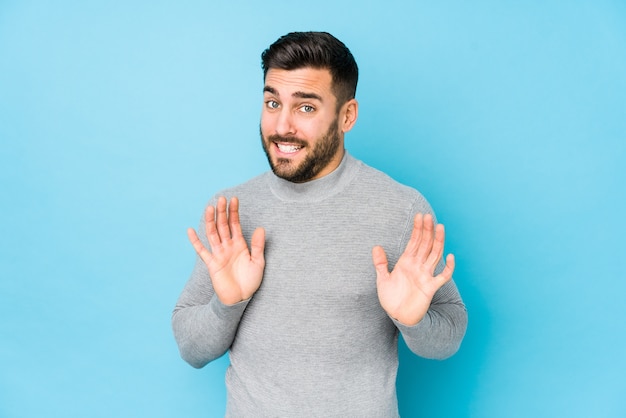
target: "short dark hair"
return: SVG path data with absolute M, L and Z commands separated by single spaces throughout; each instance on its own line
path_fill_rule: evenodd
M 319 69 L 328 69 L 332 77 L 332 87 L 339 106 L 355 97 L 358 78 L 358 67 L 352 54 L 346 45 L 330 34 L 325 32 L 293 32 L 281 37 L 262 53 L 262 67 L 265 78 L 269 69 L 293 70 L 308 67 Z

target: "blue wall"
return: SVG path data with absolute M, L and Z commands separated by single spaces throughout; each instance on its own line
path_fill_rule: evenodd
M 4 0 L 0 2 L 0 417 L 139 417 L 222 416 L 226 357 L 197 372 L 180 360 L 170 330 L 170 311 L 193 265 L 194 253 L 186 241 L 185 228 L 196 225 L 206 200 L 218 189 L 238 183 L 268 168 L 257 137 L 262 87 L 259 53 L 280 35 L 292 30 L 328 30 L 349 45 L 360 66 L 360 119 L 346 140 L 350 153 L 425 193 L 448 229 L 448 250 L 457 254 L 456 280 L 470 311 L 470 328 L 459 355 L 445 362 L 422 361 L 402 347 L 398 386 L 401 411 L 405 417 L 625 417 L 626 280 L 623 269 L 626 202 L 626 3 L 618 0 L 530 1 L 302 2 L 204 1 L 57 2 Z

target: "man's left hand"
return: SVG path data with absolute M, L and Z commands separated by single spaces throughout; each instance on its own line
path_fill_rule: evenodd
M 374 247 L 372 251 L 373 262 L 376 268 L 378 297 L 382 307 L 393 318 L 405 325 L 410 326 L 416 325 L 426 315 L 435 292 L 451 279 L 455 266 L 455 260 L 452 254 L 447 255 L 445 267 L 441 273 L 434 276 L 435 269 L 443 255 L 445 232 L 442 224 L 434 225 L 433 216 L 417 214 L 414 219 L 414 225 L 411 237 L 403 253 L 396 264 L 392 272 L 389 272 L 387 257 L 382 247 L 378 246 Z

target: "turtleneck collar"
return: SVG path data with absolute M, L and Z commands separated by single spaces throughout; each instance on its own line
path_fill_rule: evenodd
M 341 191 L 349 184 L 359 170 L 359 162 L 345 151 L 343 158 L 339 166 L 332 172 L 321 178 L 302 183 L 295 183 L 283 179 L 270 172 L 270 189 L 279 199 L 287 201 L 308 202 L 320 201 L 332 196 Z

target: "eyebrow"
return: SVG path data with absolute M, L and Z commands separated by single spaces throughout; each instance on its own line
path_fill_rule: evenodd
M 292 97 L 304 99 L 314 99 L 323 102 L 322 97 L 319 95 L 314 93 L 298 91 L 292 94 Z M 270 86 L 265 86 L 263 90 L 265 92 L 267 92 L 279 97 L 280 96 L 275 88 L 274 88 Z

